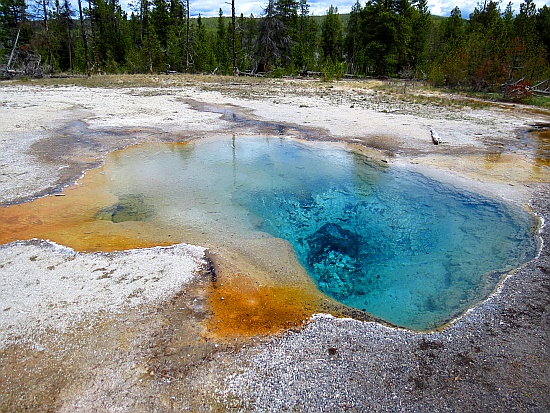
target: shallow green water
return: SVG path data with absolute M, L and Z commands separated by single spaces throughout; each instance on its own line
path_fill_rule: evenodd
M 112 190 L 120 199 L 131 200 L 131 213 L 125 214 L 123 205 L 97 214 L 100 219 L 111 216 L 147 219 L 178 230 L 209 228 L 204 232 L 222 239 L 251 238 L 267 233 L 285 239 L 291 243 L 300 261 L 322 291 L 345 304 L 371 313 L 396 325 L 419 330 L 440 326 L 489 295 L 505 273 L 534 257 L 537 251 L 536 220 L 527 212 L 479 195 L 462 191 L 419 174 L 372 161 L 339 145 L 318 142 L 308 143 L 282 138 L 220 138 L 209 138 L 183 145 L 151 145 L 120 152 L 106 172 L 111 176 Z M 140 204 L 146 211 L 134 211 Z

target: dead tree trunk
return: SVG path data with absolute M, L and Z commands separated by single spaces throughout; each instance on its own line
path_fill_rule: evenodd
M 232 0 L 232 51 L 233 57 L 232 55 L 233 61 L 233 76 L 238 76 L 238 72 L 236 56 L 236 27 L 235 6 L 235 0 Z
M 94 20 L 93 15 L 92 0 L 88 0 L 89 10 L 89 14 L 90 22 L 92 37 L 92 46 L 94 53 L 96 69 L 97 75 L 101 74 L 99 55 L 97 48 L 97 42 L 95 30 Z
M 72 20 L 70 14 L 70 8 L 69 1 L 65 0 L 64 9 L 67 33 L 68 50 L 69 56 L 69 66 L 71 73 L 74 72 L 73 61 L 73 41 L 71 33 L 72 25 Z
M 88 45 L 85 28 L 84 25 L 84 20 L 81 2 L 81 0 L 78 0 L 79 13 L 80 21 L 81 34 L 83 42 L 85 56 L 87 75 L 89 77 L 91 77 L 91 71 L 89 55 L 88 49 Z
M 49 28 L 48 21 L 48 13 L 46 0 L 42 0 L 43 18 L 44 27 L 46 36 L 46 44 L 48 57 L 47 64 L 49 64 L 53 72 L 53 57 L 51 49 L 50 40 Z
M 14 57 L 15 51 L 17 47 L 21 29 L 19 26 L 17 33 L 15 42 L 11 52 L 10 55 L 6 69 L 6 72 L 8 72 L 10 68 L 12 61 Z
M 189 5 L 189 0 L 187 0 L 186 3 L 186 73 L 189 73 L 190 69 L 190 23 L 189 16 L 190 18 Z

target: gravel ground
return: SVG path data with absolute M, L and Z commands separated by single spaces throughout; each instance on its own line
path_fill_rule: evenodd
M 33 240 L 29 242 L 21 242 L 0 246 L 5 252 L 2 256 L 0 287 L 0 299 L 2 315 L 0 319 L 0 349 L 14 344 L 22 336 L 38 337 L 50 330 L 63 330 L 75 326 L 85 318 L 100 317 L 102 313 L 115 314 L 123 309 L 133 308 L 164 300 L 191 280 L 201 267 L 205 265 L 203 248 L 181 244 L 170 247 L 160 247 L 111 253 L 84 254 L 46 241 Z
M 204 248 L 185 245 L 120 252 L 84 254 L 39 239 L 0 246 L 0 412 L 63 412 L 288 411 L 393 411 L 550 412 L 548 392 L 550 361 L 548 347 L 550 268 L 548 225 L 541 226 L 541 255 L 509 276 L 492 296 L 440 332 L 417 333 L 376 323 L 316 314 L 308 323 L 273 336 L 217 338 L 206 328 L 211 319 L 208 302 L 211 275 L 203 259 Z M 548 164 L 540 161 L 542 147 L 526 133 L 535 124 L 550 123 L 550 114 L 517 105 L 494 104 L 421 90 L 400 94 L 401 86 L 364 82 L 339 82 L 333 83 L 177 77 L 105 77 L 98 86 L 51 80 L 28 84 L 15 82 L 0 84 L 0 203 L 8 205 L 51 193 L 78 179 L 88 169 L 100 163 L 107 153 L 127 146 L 152 141 L 179 141 L 214 134 L 279 134 L 309 139 L 342 140 L 373 148 L 372 155 L 402 165 L 529 207 L 547 223 L 550 195 Z M 433 147 L 428 132 L 435 127 L 445 144 Z

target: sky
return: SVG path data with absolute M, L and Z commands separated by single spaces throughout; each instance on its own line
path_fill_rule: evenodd
M 429 11 L 434 15 L 448 16 L 455 5 L 459 7 L 464 18 L 468 18 L 470 14 L 474 9 L 482 0 L 465 1 L 437 0 L 428 0 Z M 231 16 L 231 0 L 200 0 L 202 1 L 189 0 L 191 16 L 198 16 L 199 12 L 204 17 L 217 16 L 220 8 L 221 7 L 225 16 Z M 349 13 L 353 4 L 355 4 L 356 0 L 307 0 L 310 7 L 310 12 L 315 15 L 325 15 L 330 5 L 337 7 L 339 12 L 343 14 Z M 248 17 L 252 13 L 256 17 L 262 16 L 263 8 L 267 5 L 267 0 L 235 0 L 235 10 L 237 16 L 243 15 Z M 550 6 L 550 1 L 536 0 L 535 3 L 538 9 L 545 5 Z M 130 10 L 128 4 L 132 0 L 120 0 L 120 3 L 125 10 Z M 519 6 L 523 1 L 512 1 L 514 10 L 519 13 Z M 501 9 L 504 10 L 509 0 L 502 0 Z M 359 0 L 362 5 L 366 4 L 366 0 Z

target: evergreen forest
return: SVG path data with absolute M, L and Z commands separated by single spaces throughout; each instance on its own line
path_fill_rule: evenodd
M 331 5 L 324 16 L 312 16 L 307 0 L 267 0 L 261 16 L 225 16 L 220 8 L 218 17 L 189 17 L 189 0 L 137 0 L 130 11 L 123 10 L 118 0 L 78 0 L 76 8 L 67 0 L 0 0 L 0 76 L 9 77 L 16 74 L 31 76 L 78 74 L 153 73 L 203 73 L 284 76 L 317 75 L 327 79 L 369 76 L 428 80 L 432 85 L 465 88 L 476 91 L 500 89 L 507 85 L 529 87 L 539 84 L 550 77 L 550 9 L 547 5 L 538 9 L 532 0 L 525 0 L 516 11 L 510 2 L 504 9 L 499 1 L 483 1 L 466 17 L 457 6 L 448 17 L 431 16 L 426 0 L 370 0 L 363 4 L 357 2 L 348 13 L 342 14 Z

